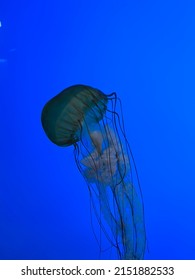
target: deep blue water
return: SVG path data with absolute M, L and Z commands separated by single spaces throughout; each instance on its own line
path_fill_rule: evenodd
M 144 200 L 148 247 L 145 259 L 195 259 L 195 134 L 195 16 L 195 1 L 139 1 L 110 1 L 47 1 L 34 1 L 9 1 L 0 8 L 0 125 L 1 129 L 0 142 L 0 259 L 99 259 L 99 249 L 90 224 L 90 201 L 87 187 L 76 166 L 73 156 L 73 148 L 60 148 L 52 144 L 45 135 L 40 122 L 41 111 L 45 103 L 52 97 L 68 86 L 79 83 L 95 86 L 107 94 L 116 91 L 122 102 L 127 136 L 134 154 L 140 178 Z

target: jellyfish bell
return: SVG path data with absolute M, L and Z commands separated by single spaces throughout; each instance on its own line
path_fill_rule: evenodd
M 84 122 L 89 123 L 92 128 L 96 126 L 94 125 L 103 118 L 104 113 L 106 109 L 107 99 L 105 94 L 98 90 L 94 88 L 88 86 L 82 85 L 75 85 L 67 88 L 47 102 L 42 111 L 41 121 L 45 132 L 50 140 L 54 143 L 59 146 L 68 146 L 72 145 L 80 140 L 80 132 L 82 125 L 84 128 Z M 94 139 L 93 135 L 91 139 Z
M 120 101 L 115 93 L 107 95 L 99 90 L 89 86 L 81 85 L 75 85 L 67 88 L 50 100 L 43 108 L 41 118 L 43 129 L 50 140 L 57 145 L 66 147 L 72 145 L 74 146 L 74 150 L 75 160 L 78 168 L 87 183 L 95 214 L 98 222 L 107 239 L 111 246 L 115 248 L 119 259 L 143 259 L 145 250 L 146 239 L 144 217 L 143 201 L 137 172 L 131 150 L 126 137 L 125 132 Z

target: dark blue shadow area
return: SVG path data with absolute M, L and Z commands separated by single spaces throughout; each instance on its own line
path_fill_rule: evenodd
M 96 2 L 90 1 L 38 1 L 8 1 L 0 11 L 0 122 L 1 129 L 0 146 L 1 167 L 0 172 L 0 259 L 100 259 L 99 248 L 95 238 L 90 220 L 90 200 L 87 187 L 76 166 L 73 155 L 73 148 L 60 148 L 54 145 L 47 139 L 41 126 L 40 117 L 43 106 L 52 97 L 68 86 L 81 83 L 97 87 L 107 94 L 116 91 L 122 102 L 127 136 L 134 154 L 140 178 L 144 200 L 147 237 L 147 248 L 145 259 L 195 259 L 195 206 L 195 175 L 194 171 L 195 161 L 195 126 L 194 122 L 195 86 L 194 82 L 195 62 L 194 50 L 195 46 L 195 1 L 100 1 Z

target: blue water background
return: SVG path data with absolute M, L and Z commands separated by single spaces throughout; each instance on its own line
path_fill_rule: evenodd
M 90 85 L 98 88 L 107 94 L 116 91 L 122 101 L 127 137 L 133 151 L 139 173 L 144 199 L 147 236 L 147 246 L 146 259 L 195 259 L 195 100 L 195 1 L 142 1 L 138 0 L 106 1 L 61 1 L 36 1 L 5 1 L 0 10 L 0 126 L 1 130 L 0 137 L 0 259 L 99 259 L 99 249 L 90 224 L 90 201 L 87 187 L 76 166 L 73 156 L 73 148 L 60 148 L 51 143 L 45 135 L 40 122 L 41 109 L 47 101 L 66 87 L 78 83 Z

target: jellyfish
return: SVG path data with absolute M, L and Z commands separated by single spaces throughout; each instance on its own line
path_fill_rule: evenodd
M 85 180 L 87 184 L 93 209 L 100 227 L 110 245 L 115 251 L 118 259 L 143 259 L 146 245 L 143 199 L 136 167 L 131 149 L 126 137 L 121 102 L 116 93 L 106 94 L 99 90 L 90 86 L 82 85 L 74 85 L 65 89 L 46 103 L 42 111 L 41 119 L 43 128 L 49 139 L 55 144 L 62 147 L 74 146 L 74 157 L 78 168 Z

